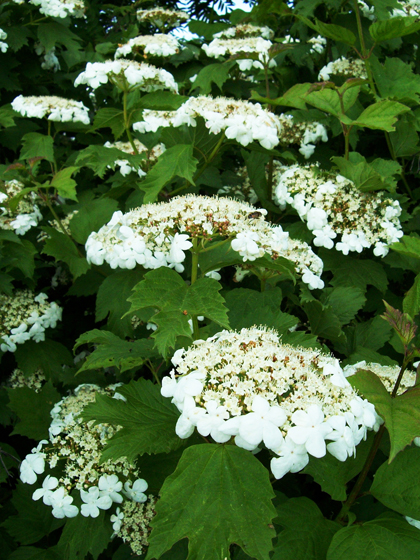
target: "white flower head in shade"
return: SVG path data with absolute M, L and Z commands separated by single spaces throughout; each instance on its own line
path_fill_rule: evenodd
M 314 245 L 328 249 L 334 248 L 346 255 L 350 252 L 360 252 L 371 247 L 375 256 L 382 257 L 388 253 L 390 244 L 397 242 L 404 234 L 399 220 L 402 211 L 398 200 L 393 200 L 388 193 L 379 191 L 371 192 L 362 192 L 349 180 L 333 171 L 323 171 L 317 165 L 295 166 L 288 167 L 277 165 L 274 172 L 275 190 L 275 202 L 283 209 L 288 203 L 293 207 L 315 236 Z
M 111 520 L 116 536 L 122 539 L 124 543 L 128 544 L 135 555 L 140 556 L 144 553 L 146 548 L 149 544 L 148 538 L 151 530 L 150 523 L 155 514 L 155 506 L 157 499 L 150 495 L 145 502 L 127 501 L 123 503 L 121 508 L 117 508 L 117 515 L 111 516 Z
M 56 18 L 62 18 L 71 17 L 80 18 L 85 17 L 84 10 L 85 12 L 85 6 L 83 0 L 29 0 L 29 3 L 35 6 L 39 7 L 39 11 L 46 16 Z M 20 4 L 24 0 L 14 0 L 15 2 Z
M 178 87 L 172 75 L 165 70 L 157 68 L 144 62 L 138 62 L 122 59 L 90 63 L 88 61 L 85 71 L 80 74 L 75 81 L 75 86 L 82 84 L 86 84 L 95 89 L 109 81 L 123 91 L 131 91 L 138 89 L 148 92 L 153 92 L 159 90 L 168 89 L 174 93 L 178 93 Z
M 187 349 L 177 353 L 175 370 L 163 380 L 161 394 L 171 399 L 181 412 L 176 428 L 177 435 L 182 438 L 189 437 L 195 429 L 204 437 L 211 436 L 217 443 L 224 443 L 234 436 L 236 445 L 252 451 L 263 445 L 276 454 L 272 464 L 272 472 L 279 478 L 288 472 L 297 472 L 307 464 L 310 455 L 317 458 L 323 457 L 328 451 L 342 461 L 352 455 L 368 429 L 374 429 L 378 417 L 373 409 L 373 422 L 364 402 L 347 381 L 338 361 L 332 357 L 314 350 L 284 345 L 276 331 L 261 326 L 237 331 L 223 331 L 204 341 L 196 341 Z
M 191 233 L 204 243 L 209 240 L 230 240 L 232 249 L 237 252 L 245 263 L 250 263 L 267 254 L 274 260 L 283 257 L 293 262 L 299 275 L 310 272 L 308 284 L 314 284 L 314 277 L 318 278 L 316 287 L 320 287 L 323 263 L 311 250 L 306 243 L 290 239 L 280 226 L 275 226 L 265 221 L 266 210 L 256 208 L 248 204 L 226 198 L 186 195 L 162 203 L 146 204 L 125 214 L 116 211 L 111 220 L 96 233 L 91 233 L 86 243 L 87 260 L 95 264 L 100 265 L 106 262 L 113 268 L 134 268 L 138 264 L 148 269 L 152 269 L 166 266 L 182 273 L 187 251 L 192 247 Z
M 253 205 L 258 202 L 258 197 L 252 186 L 246 167 L 240 167 L 236 172 L 238 181 L 231 180 L 233 184 L 228 184 L 220 188 L 217 192 L 217 196 L 224 196 L 233 198 Z
M 115 160 L 115 165 L 119 167 L 120 173 L 124 176 L 129 175 L 132 171 L 136 172 L 140 177 L 144 177 L 149 169 L 156 163 L 158 158 L 166 149 L 162 143 L 155 146 L 150 150 L 138 140 L 134 139 L 133 141 L 139 154 L 145 153 L 145 157 L 140 163 L 137 170 L 135 168 L 127 159 L 119 159 Z M 133 149 L 133 147 L 130 142 L 116 141 L 118 142 L 105 142 L 104 147 L 117 149 L 128 154 L 135 155 L 136 153 Z
M 5 42 L 4 42 L 7 38 L 7 34 L 4 30 L 0 28 L 0 51 L 3 53 L 7 52 L 8 48 L 8 44 Z
M 307 40 L 307 42 L 311 44 L 312 46 L 309 53 L 314 54 L 315 53 L 322 54 L 325 50 L 327 43 L 327 39 L 319 35 L 320 36 L 313 37 Z
M 28 340 L 33 340 L 37 342 L 45 340 L 45 330 L 50 327 L 54 328 L 62 317 L 62 308 L 58 306 L 55 302 L 48 303 L 48 297 L 43 293 L 44 298 L 39 298 L 40 294 L 36 297 L 34 293 L 27 290 L 15 291 L 12 296 L 0 295 L 0 348 L 2 352 L 10 351 L 15 352 L 18 344 L 22 344 Z
M 126 43 L 118 47 L 115 53 L 115 59 L 125 57 L 130 54 L 136 54 L 138 53 L 153 56 L 168 57 L 178 53 L 180 48 L 179 41 L 171 35 L 159 34 L 149 35 L 139 36 L 131 39 Z
M 237 26 L 228 28 L 213 35 L 213 39 L 237 39 L 250 38 L 252 37 L 257 38 L 262 37 L 260 38 L 271 40 L 274 36 L 274 31 L 266 26 L 259 26 L 251 24 L 238 24 Z
M 279 135 L 282 129 L 281 123 L 278 117 L 272 113 L 262 108 L 261 104 L 221 97 L 214 98 L 205 96 L 191 97 L 175 111 L 165 111 L 143 110 L 143 120 L 133 124 L 133 129 L 142 133 L 156 130 L 160 127 L 179 126 L 186 124 L 188 126 L 196 126 L 198 117 L 203 118 L 206 126 L 212 134 L 218 134 L 223 130 L 228 139 L 234 139 L 245 147 L 253 141 L 259 142 L 265 149 L 271 149 L 279 143 Z
M 24 96 L 20 95 L 12 101 L 12 108 L 23 116 L 26 117 L 46 118 L 51 121 L 58 122 L 81 122 L 88 125 L 90 121 L 88 113 L 88 109 L 82 102 L 55 96 Z
M 401 367 L 397 365 L 393 366 L 388 366 L 376 363 L 366 363 L 366 361 L 362 361 L 354 364 L 345 366 L 344 369 L 344 373 L 347 378 L 353 375 L 360 370 L 365 370 L 373 372 L 381 381 L 389 393 L 392 393 L 394 387 L 400 373 Z M 406 369 L 401 380 L 397 393 L 397 395 L 401 395 L 416 384 L 416 374 L 414 370 Z M 419 437 L 420 435 L 420 428 L 419 430 Z
M 355 59 L 351 60 L 344 57 L 338 59 L 329 63 L 321 69 L 318 76 L 318 80 L 323 81 L 329 81 L 331 76 L 338 76 L 346 78 L 358 78 L 367 79 L 367 75 L 364 62 L 360 59 Z
M 206 54 L 210 57 L 217 58 L 227 56 L 233 56 L 238 57 L 237 62 L 241 71 L 251 70 L 252 68 L 263 69 L 265 65 L 269 67 L 276 67 L 276 62 L 269 56 L 269 52 L 273 44 L 270 40 L 258 36 L 248 37 L 237 38 L 216 38 L 207 45 L 205 43 L 202 47 Z M 257 59 L 251 58 L 247 58 L 247 55 L 257 55 Z
M 137 18 L 139 22 L 146 22 L 160 29 L 169 30 L 176 27 L 189 20 L 190 16 L 186 12 L 166 9 L 158 7 L 146 10 L 137 10 Z
M 299 144 L 300 148 L 299 151 L 305 158 L 309 158 L 314 153 L 316 145 L 321 140 L 325 143 L 328 139 L 326 128 L 318 122 L 302 122 L 296 121 L 292 115 L 286 114 L 281 114 L 279 117 L 282 127 L 280 138 L 280 143 L 287 146 L 293 144 Z
M 0 191 L 0 229 L 12 230 L 18 235 L 23 235 L 33 227 L 37 226 L 42 217 L 37 203 L 41 200 L 34 191 L 24 195 L 20 200 L 17 206 L 13 211 L 10 207 L 10 203 L 13 198 L 21 193 L 25 186 L 23 183 L 17 180 L 5 181 L 2 191 Z

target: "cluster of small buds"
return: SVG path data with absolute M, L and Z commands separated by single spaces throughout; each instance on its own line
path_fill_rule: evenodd
M 101 510 L 110 510 L 114 504 L 122 505 L 125 500 L 136 503 L 144 503 L 148 499 L 144 493 L 147 489 L 147 483 L 139 477 L 139 470 L 124 457 L 114 460 L 100 461 L 102 452 L 109 439 L 118 431 L 118 427 L 107 424 L 94 425 L 94 421 L 84 422 L 82 416 L 85 406 L 94 401 L 96 394 L 104 394 L 114 398 L 125 399 L 118 392 L 118 384 L 102 389 L 96 385 L 84 384 L 76 388 L 73 394 L 65 397 L 53 407 L 51 414 L 52 420 L 49 430 L 49 440 L 42 440 L 22 462 L 20 469 L 20 477 L 23 482 L 31 485 L 37 482 L 38 476 L 44 473 L 48 468 L 52 469 L 61 468 L 61 478 L 47 474 L 43 481 L 42 486 L 34 491 L 33 500 L 42 499 L 44 504 L 52 507 L 52 515 L 57 518 L 74 517 L 78 515 L 79 509 L 73 502 L 75 492 L 79 492 L 82 503 L 80 510 L 81 516 L 97 518 Z M 111 523 L 115 521 L 111 515 Z
M 78 209 L 70 212 L 65 216 L 60 218 L 60 224 L 56 219 L 52 220 L 49 220 L 49 226 L 55 229 L 61 233 L 64 233 L 62 228 L 64 228 L 67 234 L 71 236 L 70 222 L 73 217 L 78 214 Z M 41 231 L 37 237 L 37 242 L 43 242 L 50 238 L 49 237 L 48 233 Z
M 178 53 L 180 48 L 178 40 L 174 36 L 163 34 L 157 34 L 153 35 L 149 35 L 139 36 L 131 39 L 125 44 L 119 46 L 115 53 L 115 59 L 122 58 L 132 53 L 134 54 L 139 53 L 146 55 L 166 57 L 171 56 Z
M 234 139 L 245 147 L 252 142 L 257 140 L 265 149 L 271 149 L 279 143 L 279 135 L 282 129 L 279 118 L 272 113 L 262 108 L 261 104 L 221 97 L 215 98 L 204 96 L 190 98 L 175 111 L 165 111 L 143 110 L 143 121 L 133 124 L 133 129 L 142 133 L 151 131 L 155 133 L 158 128 L 172 126 L 177 127 L 185 124 L 189 126 L 196 126 L 196 120 L 199 116 L 204 119 L 206 126 L 212 134 L 218 134 L 223 131 L 228 139 Z
M 150 495 L 145 503 L 141 503 L 128 501 L 124 502 L 122 509 L 118 508 L 116 515 L 110 517 L 113 524 L 114 534 L 122 539 L 124 543 L 128 543 L 134 554 L 141 556 L 148 544 L 148 538 L 151 530 L 150 523 L 155 514 L 155 506 L 157 499 Z
M 373 405 L 359 397 L 347 380 L 337 359 L 314 350 L 283 345 L 277 332 L 263 327 L 254 327 L 238 331 L 223 331 L 206 340 L 197 340 L 187 349 L 178 350 L 171 360 L 176 369 L 162 380 L 161 395 L 171 398 L 181 413 L 176 425 L 176 433 L 181 438 L 189 437 L 196 427 L 199 434 L 205 437 L 211 436 L 216 443 L 225 443 L 233 437 L 237 446 L 255 452 L 262 444 L 277 455 L 271 462 L 271 470 L 276 478 L 281 478 L 288 472 L 297 472 L 306 466 L 310 455 L 317 458 L 325 456 L 327 451 L 341 461 L 355 455 L 356 447 L 367 434 L 367 430 L 378 429 L 382 422 Z
M 189 15 L 185 12 L 165 9 L 158 7 L 157 8 L 145 10 L 137 10 L 137 18 L 139 22 L 146 22 L 160 29 L 170 30 L 177 27 L 190 19 Z
M 385 257 L 391 244 L 398 241 L 403 235 L 399 217 L 402 211 L 399 202 L 390 198 L 387 194 L 379 191 L 364 193 L 357 189 L 353 182 L 335 172 L 322 171 L 315 165 L 285 167 L 278 164 L 275 169 L 275 202 L 283 209 L 288 203 L 293 207 L 315 236 L 314 245 L 328 249 L 334 248 L 346 255 L 351 251 L 361 252 L 365 249 L 373 247 L 374 256 Z M 341 236 L 341 241 L 335 242 L 336 236 Z
M 392 393 L 400 372 L 401 371 L 401 367 L 397 365 L 393 366 L 388 366 L 376 363 L 368 363 L 365 361 L 360 361 L 360 362 L 350 365 L 345 366 L 343 370 L 346 377 L 350 377 L 360 370 L 367 370 L 373 372 L 381 381 L 389 393 Z M 404 393 L 409 389 L 415 386 L 416 382 L 416 374 L 414 371 L 406 369 L 404 373 L 397 391 L 397 395 L 400 395 Z M 420 427 L 419 429 L 419 437 L 420 435 Z
M 110 222 L 102 227 L 97 233 L 91 233 L 86 243 L 87 261 L 101 266 L 105 261 L 113 268 L 123 268 L 134 269 L 138 263 L 149 270 L 165 266 L 173 268 L 178 272 L 184 271 L 185 252 L 193 246 L 191 240 L 198 239 L 202 243 L 212 240 L 231 240 L 231 248 L 238 252 L 244 263 L 252 262 L 268 253 L 273 260 L 281 256 L 294 262 L 298 272 L 303 274 L 303 281 L 314 287 L 323 287 L 323 282 L 319 277 L 322 272 L 322 262 L 303 242 L 291 240 L 279 225 L 274 226 L 265 221 L 266 210 L 256 208 L 248 204 L 226 198 L 186 195 L 162 203 L 146 204 L 125 214 L 119 211 L 115 212 Z M 314 285 L 315 279 L 320 282 L 322 286 Z
M 5 42 L 4 42 L 7 38 L 7 34 L 4 30 L 0 28 L 0 51 L 3 53 L 7 52 L 8 48 L 8 44 Z
M 123 91 L 131 91 L 135 89 L 140 89 L 147 92 L 153 92 L 158 90 L 167 89 L 178 94 L 178 87 L 172 75 L 165 70 L 156 68 L 155 66 L 142 62 L 141 63 L 123 59 L 101 62 L 87 63 L 86 69 L 75 79 L 75 86 L 82 84 L 86 84 L 95 89 L 108 82 L 108 81 Z
M 236 39 L 249 38 L 256 37 L 254 38 L 262 37 L 260 38 L 271 40 L 274 36 L 274 31 L 266 26 L 258 26 L 251 24 L 238 24 L 237 26 L 228 28 L 213 35 L 213 39 Z
M 348 78 L 358 78 L 367 79 L 367 75 L 364 62 L 360 59 L 354 59 L 352 60 L 342 57 L 329 63 L 321 69 L 318 76 L 318 80 L 323 81 L 329 81 L 331 76 L 338 76 Z
M 246 167 L 242 167 L 237 170 L 237 174 L 240 184 L 226 185 L 221 188 L 217 191 L 217 195 L 220 196 L 231 197 L 240 201 L 246 202 L 250 204 L 256 204 L 258 201 L 258 197 L 255 191 L 252 187 Z
M 284 145 L 296 144 L 300 145 L 299 151 L 305 158 L 309 158 L 315 151 L 315 144 L 321 140 L 324 142 L 328 141 L 328 137 L 326 129 L 323 125 L 317 122 L 295 122 L 293 116 L 286 114 L 281 114 L 279 117 L 281 123 L 282 129 L 280 137 L 280 143 Z
M 46 379 L 42 369 L 37 369 L 34 373 L 29 375 L 25 375 L 21 370 L 15 369 L 10 376 L 8 380 L 8 384 L 12 389 L 23 388 L 28 388 L 32 390 L 37 393 L 41 390 L 46 381 Z
M 316 53 L 320 54 L 324 53 L 327 43 L 327 39 L 319 35 L 317 36 L 309 39 L 306 41 L 312 45 L 310 52 L 312 54 Z
M 146 152 L 146 158 L 141 162 L 147 170 L 156 162 L 158 158 L 166 149 L 163 143 L 155 146 L 150 150 L 138 140 L 134 139 L 133 141 L 138 153 Z M 114 162 L 119 168 L 120 173 L 124 176 L 129 175 L 132 171 L 136 171 L 140 178 L 146 175 L 146 171 L 140 166 L 137 170 L 131 166 L 129 160 L 119 159 Z M 113 143 L 109 142 L 104 143 L 104 147 L 117 149 L 128 154 L 135 155 L 136 153 L 133 149 L 133 147 L 130 142 L 124 142 L 118 141 Z
M 65 18 L 69 16 L 79 18 L 84 17 L 85 6 L 83 0 L 29 0 L 29 3 L 40 8 L 39 9 L 40 13 L 53 18 Z M 23 0 L 13 0 L 19 4 L 23 3 Z
M 241 57 L 236 60 L 239 67 L 242 72 L 249 70 L 253 68 L 262 69 L 266 66 L 271 67 L 277 66 L 275 60 L 269 56 L 269 52 L 273 44 L 270 40 L 259 37 L 243 37 L 245 38 L 223 39 L 215 38 L 210 44 L 203 44 L 202 48 L 209 57 L 216 58 L 227 55 Z M 257 60 L 246 56 L 251 54 L 259 56 Z
M 56 55 L 56 51 L 55 47 L 47 50 L 42 44 L 38 44 L 35 48 L 36 53 L 40 56 L 43 56 L 44 60 L 41 64 L 41 68 L 45 70 L 52 70 L 54 73 L 61 69 L 59 61 Z
M 25 186 L 23 183 L 17 180 L 11 180 L 4 183 L 4 190 L 0 192 L 0 229 L 12 230 L 18 235 L 23 235 L 33 227 L 37 226 L 42 217 L 42 215 L 36 203 L 38 199 L 37 195 L 32 192 L 23 196 L 13 212 L 8 205 L 12 198 L 20 193 Z
M 26 97 L 21 95 L 14 99 L 11 105 L 14 110 L 25 117 L 33 117 L 40 118 L 47 117 L 49 121 L 62 122 L 81 122 L 88 125 L 90 121 L 88 113 L 89 109 L 81 102 L 54 96 L 30 96 Z
M 55 328 L 57 323 L 62 317 L 62 309 L 54 302 L 48 304 L 48 296 L 42 292 L 36 296 L 32 292 L 27 290 L 15 291 L 12 296 L 0 295 L 0 339 L 1 341 L 0 348 L 2 352 L 15 352 L 17 348 L 17 344 L 22 344 L 29 340 L 40 342 L 45 340 L 45 330 L 50 327 Z

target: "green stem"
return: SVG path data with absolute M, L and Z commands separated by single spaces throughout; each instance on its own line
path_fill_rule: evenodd
M 371 87 L 373 95 L 377 98 L 377 94 L 372 72 L 368 58 L 369 58 L 370 54 L 368 54 L 366 49 L 363 32 L 358 0 L 354 0 L 354 6 L 357 24 L 359 38 L 362 54 L 362 58 L 364 62 L 366 71 L 368 78 L 369 83 Z
M 198 239 L 194 237 L 192 241 L 193 245 L 192 254 L 191 277 L 191 286 L 196 282 L 198 274 L 198 260 L 199 256 L 198 243 Z M 193 339 L 195 340 L 199 339 L 199 335 L 200 337 L 197 315 L 192 315 L 193 329 Z
M 344 156 L 347 161 L 349 158 L 349 143 L 350 129 L 349 129 L 344 133 L 345 147 L 345 154 Z
M 123 106 L 124 124 L 125 130 L 129 141 L 136 155 L 140 154 L 139 153 L 137 148 L 135 144 L 130 130 L 128 117 L 127 106 L 127 100 L 128 92 L 124 89 L 123 96 Z
M 266 280 L 265 278 L 261 278 L 260 283 L 260 291 L 263 292 L 265 291 L 266 287 Z
M 223 240 L 215 244 L 205 248 L 200 251 L 200 253 L 204 253 L 208 251 L 216 248 L 230 241 L 230 239 L 223 239 Z

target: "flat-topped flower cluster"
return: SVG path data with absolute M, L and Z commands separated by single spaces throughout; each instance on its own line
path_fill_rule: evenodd
M 9 205 L 12 198 L 20 193 L 25 186 L 23 183 L 17 180 L 11 180 L 4 183 L 3 191 L 0 191 L 0 229 L 12 230 L 18 235 L 23 235 L 33 227 L 37 226 L 42 217 L 42 215 L 36 203 L 39 199 L 36 194 L 32 192 L 24 195 L 19 202 L 15 210 L 12 211 Z
M 29 340 L 40 342 L 45 340 L 45 330 L 50 327 L 54 329 L 57 323 L 62 317 L 62 308 L 58 306 L 55 302 L 48 303 L 48 296 L 42 292 L 35 296 L 34 293 L 28 290 L 17 290 L 11 296 L 5 295 L 0 295 L 0 348 L 2 352 L 15 352 L 17 348 L 17 344 L 22 344 Z
M 143 53 L 147 55 L 158 56 L 171 56 L 178 53 L 180 48 L 179 42 L 174 36 L 163 34 L 157 34 L 153 35 L 149 35 L 139 36 L 131 39 L 126 43 L 118 47 L 115 53 L 115 57 L 116 59 L 127 56 L 129 54 Z
M 260 26 L 244 23 L 246 24 L 239 24 L 233 27 L 228 28 L 217 33 L 213 35 L 213 39 L 232 39 L 255 38 L 261 38 L 265 39 L 270 40 L 274 37 L 274 31 L 266 26 Z
M 339 76 L 347 78 L 358 78 L 367 79 L 367 74 L 363 60 L 359 59 L 355 59 L 351 60 L 343 57 L 329 63 L 321 69 L 318 76 L 318 80 L 329 81 L 331 76 Z
M 184 271 L 185 252 L 193 247 L 193 238 L 205 242 L 211 240 L 231 240 L 232 249 L 238 252 L 244 263 L 252 262 L 267 253 L 274 259 L 281 256 L 294 262 L 298 272 L 304 275 L 303 280 L 311 285 L 315 283 L 317 288 L 324 284 L 319 277 L 322 272 L 322 262 L 304 242 L 291 240 L 286 232 L 279 226 L 275 226 L 265 221 L 266 210 L 256 208 L 248 204 L 226 198 L 188 195 L 174 198 L 170 202 L 146 204 L 125 214 L 119 211 L 115 212 L 110 222 L 102 227 L 98 232 L 91 233 L 86 243 L 87 260 L 101 266 L 105 261 L 113 268 L 134 268 L 138 264 L 150 269 L 168 266 L 179 272 Z
M 146 158 L 141 162 L 141 166 L 136 169 L 132 166 L 128 160 L 124 159 L 119 159 L 115 160 L 115 165 L 119 167 L 120 172 L 123 176 L 127 176 L 131 171 L 136 171 L 140 178 L 146 175 L 146 171 L 142 168 L 146 166 L 148 170 L 156 162 L 158 158 L 166 149 L 164 144 L 160 143 L 149 150 L 145 145 L 135 138 L 133 141 L 138 154 L 146 152 Z M 131 143 L 127 142 L 118 141 L 116 142 L 105 142 L 104 147 L 117 149 L 128 154 L 134 155 L 136 154 Z
M 167 30 L 177 27 L 190 19 L 189 15 L 183 11 L 170 10 L 159 7 L 151 9 L 137 11 L 137 18 L 139 22 L 147 22 L 160 29 L 163 28 Z
M 216 38 L 208 44 L 203 44 L 202 48 L 209 57 L 216 58 L 227 55 L 234 56 L 241 55 L 236 61 L 241 71 L 251 70 L 252 68 L 263 69 L 265 64 L 271 67 L 276 66 L 276 62 L 269 55 L 269 51 L 273 45 L 270 40 L 255 36 L 253 37 L 248 37 L 229 39 Z M 246 58 L 248 54 L 256 54 L 259 59 Z M 243 54 L 245 58 L 241 58 Z
M 55 96 L 24 96 L 20 95 L 12 101 L 12 108 L 23 116 L 41 118 L 47 117 L 49 121 L 62 122 L 81 122 L 85 124 L 90 124 L 89 114 L 89 110 L 82 102 Z
M 338 361 L 332 357 L 317 351 L 283 344 L 275 331 L 261 326 L 237 331 L 223 331 L 206 340 L 197 340 L 187 349 L 178 350 L 171 360 L 175 368 L 162 382 L 161 395 L 171 398 L 181 413 L 176 426 L 176 434 L 183 439 L 189 437 L 195 429 L 204 437 L 210 436 L 218 443 L 228 442 L 234 436 L 236 445 L 254 451 L 263 444 L 277 455 L 271 462 L 271 469 L 276 478 L 281 478 L 284 474 L 301 470 L 309 462 L 309 454 L 320 459 L 328 451 L 342 462 L 355 454 L 357 445 L 366 437 L 367 430 L 377 429 L 381 422 L 372 404 L 359 397 L 349 384 Z
M 81 501 L 80 514 L 85 517 L 97 518 L 102 510 L 114 510 L 114 504 L 121 505 L 123 512 L 117 507 L 114 515 L 110 517 L 115 533 L 119 533 L 125 524 L 130 524 L 130 517 L 133 513 L 138 520 L 144 508 L 135 509 L 135 503 L 144 504 L 147 499 L 145 493 L 148 485 L 144 479 L 139 478 L 140 471 L 124 457 L 118 459 L 100 462 L 101 454 L 108 440 L 118 431 L 118 427 L 107 424 L 94 425 L 94 421 L 84 422 L 82 416 L 85 406 L 94 401 L 96 394 L 102 394 L 117 398 L 124 399 L 118 392 L 118 384 L 102 389 L 96 385 L 84 384 L 76 388 L 73 394 L 65 397 L 54 406 L 51 412 L 52 421 L 49 428 L 49 440 L 42 440 L 21 463 L 20 476 L 22 482 L 32 485 L 38 481 L 38 476 L 53 468 L 56 475 L 59 467 L 61 470 L 61 477 L 48 474 L 44 479 L 42 485 L 33 492 L 33 500 L 42 499 L 44 504 L 52 508 L 52 515 L 57 518 L 74 517 L 79 514 L 79 507 L 73 504 L 75 493 L 80 494 Z M 123 535 L 130 542 L 130 535 L 134 532 L 133 527 Z M 147 521 L 151 516 L 151 508 L 147 507 L 145 511 Z M 144 526 L 139 533 L 147 533 Z M 126 506 L 127 501 L 132 507 Z M 133 534 L 134 542 L 137 537 Z
M 364 193 L 357 189 L 353 182 L 333 171 L 323 171 L 316 165 L 286 167 L 278 164 L 274 174 L 276 186 L 275 191 L 275 200 L 283 209 L 288 203 L 292 206 L 315 236 L 314 243 L 317 247 L 334 248 L 346 255 L 351 251 L 361 252 L 365 249 L 373 247 L 374 255 L 382 257 L 389 252 L 389 245 L 399 240 L 403 233 L 399 219 L 401 208 L 399 202 L 390 198 L 388 194 L 380 191 Z M 340 240 L 335 242 L 338 235 Z
M 123 59 L 101 62 L 87 63 L 85 71 L 79 74 L 75 81 L 75 86 L 82 84 L 86 84 L 95 89 L 108 82 L 108 81 L 123 91 L 131 91 L 135 89 L 141 89 L 142 91 L 151 92 L 163 89 L 168 89 L 175 93 L 178 93 L 178 87 L 172 75 L 167 71 L 144 62 L 139 62 Z
M 305 158 L 309 158 L 315 151 L 315 144 L 321 140 L 324 142 L 328 141 L 328 137 L 326 128 L 318 122 L 296 122 L 293 116 L 288 114 L 281 114 L 279 117 L 281 123 L 282 129 L 280 137 L 280 143 L 285 145 L 296 144 L 300 145 L 299 151 Z
M 41 390 L 46 381 L 46 378 L 42 369 L 40 368 L 33 373 L 29 375 L 25 375 L 21 370 L 16 368 L 13 371 L 8 380 L 7 385 L 14 389 L 27 387 L 37 393 Z
M 83 0 L 29 0 L 29 3 L 38 7 L 40 12 L 41 13 L 47 16 L 55 18 L 65 18 L 69 16 L 72 17 L 80 18 L 84 17 L 85 6 Z M 14 0 L 17 4 L 22 4 L 24 0 Z
M 245 147 L 253 141 L 259 142 L 264 148 L 271 149 L 279 143 L 279 136 L 282 130 L 280 119 L 275 114 L 263 109 L 259 103 L 254 103 L 222 97 L 213 98 L 206 96 L 199 96 L 190 98 L 175 111 L 165 111 L 143 110 L 143 120 L 133 124 L 133 129 L 142 133 L 151 131 L 155 133 L 158 128 L 172 126 L 177 127 L 185 124 L 189 126 L 196 126 L 196 119 L 200 117 L 204 119 L 206 126 L 212 134 L 218 134 L 223 131 L 228 139 L 234 139 Z
M 392 393 L 400 372 L 401 367 L 397 365 L 393 366 L 388 366 L 376 363 L 368 363 L 365 361 L 361 361 L 354 364 L 345 366 L 343 370 L 346 377 L 350 377 L 360 370 L 367 370 L 372 372 L 379 377 L 382 382 L 389 393 Z M 397 395 L 401 395 L 416 384 L 416 374 L 414 371 L 406 369 L 404 373 L 397 391 Z M 420 434 L 420 426 L 419 428 L 419 436 Z

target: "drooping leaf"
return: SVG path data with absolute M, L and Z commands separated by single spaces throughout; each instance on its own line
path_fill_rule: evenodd
M 84 560 L 90 552 L 94 560 L 97 560 L 100 554 L 108 545 L 110 541 L 112 532 L 112 525 L 103 510 L 97 518 L 84 517 L 80 514 L 73 518 L 68 519 L 64 528 L 57 546 L 57 551 L 67 560 Z
M 332 39 L 335 41 L 342 42 L 349 45 L 353 45 L 356 41 L 356 37 L 353 32 L 346 28 L 342 26 L 334 24 L 328 24 L 316 19 L 314 23 L 310 20 L 304 16 L 299 14 L 297 17 L 310 28 L 316 31 L 321 35 L 328 38 Z
M 175 426 L 180 413 L 168 398 L 161 396 L 159 386 L 144 379 L 140 379 L 118 388 L 118 392 L 127 400 L 114 399 L 103 395 L 96 395 L 96 402 L 88 405 L 83 412 L 83 417 L 85 421 L 95 420 L 95 423 L 109 423 L 123 427 L 108 442 L 103 451 L 101 460 L 116 459 L 123 456 L 127 457 L 129 461 L 134 461 L 138 455 L 165 453 L 175 450 L 183 445 L 183 441 L 175 434 Z
M 35 440 L 39 441 L 48 437 L 48 431 L 51 421 L 50 413 L 55 403 L 59 401 L 62 397 L 54 387 L 50 381 L 44 385 L 40 391 L 36 393 L 31 389 L 24 387 L 13 389 L 9 389 L 8 393 L 10 402 L 8 403 L 8 407 L 15 412 L 19 419 L 14 428 L 13 434 L 20 434 Z
M 405 560 L 416 560 L 420 553 L 420 534 L 419 530 L 411 526 L 404 520 L 384 516 L 363 524 L 356 524 L 343 528 L 335 534 L 327 554 L 327 560 L 393 560 L 401 558 Z
M 73 238 L 79 243 L 84 244 L 90 234 L 90 233 L 98 231 L 100 227 L 108 222 L 118 207 L 117 201 L 109 198 L 103 198 L 90 201 L 79 209 L 75 215 L 71 218 L 69 226 Z
M 382 21 L 378 21 L 372 24 L 369 29 L 369 32 L 373 40 L 378 43 L 384 41 L 407 35 L 416 32 L 420 29 L 420 23 L 418 21 L 416 16 L 407 16 L 403 17 L 396 17 Z
M 374 480 L 370 490 L 374 497 L 388 507 L 402 514 L 416 519 L 420 519 L 420 477 L 418 468 L 420 457 L 420 448 L 416 447 L 410 447 L 399 453 L 391 464 L 387 462 L 383 463 L 376 472 Z
M 175 177 L 181 177 L 193 185 L 194 183 L 193 177 L 199 161 L 193 155 L 193 146 L 190 144 L 183 144 L 169 147 L 159 158 L 157 162 L 140 184 L 141 190 L 145 192 L 144 203 L 154 202 L 162 189 Z
M 161 490 L 160 499 L 156 506 L 156 516 L 153 520 L 147 559 L 159 558 L 178 541 L 186 537 L 189 541 L 189 560 L 223 560 L 230 557 L 229 546 L 235 542 L 250 556 L 259 560 L 268 560 L 274 531 L 270 528 L 271 520 L 276 515 L 271 500 L 274 496 L 266 469 L 253 455 L 236 446 L 225 446 L 214 444 L 193 445 L 185 450 L 176 470 L 165 482 Z M 258 487 L 258 500 L 254 495 Z
M 39 157 L 44 158 L 51 162 L 54 162 L 54 153 L 53 140 L 52 136 L 48 136 L 35 132 L 26 133 L 22 138 L 22 149 L 19 157 L 26 160 Z
M 290 499 L 277 507 L 277 516 L 276 520 L 283 528 L 280 534 L 271 559 L 276 560 L 317 560 L 325 557 L 333 536 L 342 526 L 325 518 L 314 501 L 304 497 Z
M 205 95 L 211 93 L 212 83 L 215 83 L 221 91 L 223 85 L 229 77 L 231 68 L 235 65 L 236 61 L 228 61 L 224 63 L 220 63 L 210 64 L 201 69 L 191 87 L 191 91 L 200 88 L 200 94 Z
M 54 187 L 57 191 L 58 194 L 64 198 L 68 198 L 72 200 L 77 201 L 76 188 L 77 182 L 70 176 L 79 168 L 72 166 L 64 169 L 56 173 L 53 177 L 51 181 L 51 187 Z
M 68 265 L 71 273 L 75 279 L 84 274 L 89 270 L 90 266 L 85 257 L 81 255 L 75 245 L 69 237 L 51 227 L 43 227 L 42 229 L 48 234 L 48 238 L 46 239 L 42 253 L 54 257 L 56 261 L 62 261 Z
M 133 368 L 142 366 L 146 360 L 150 358 L 154 353 L 152 349 L 153 345 L 153 341 L 146 339 L 141 339 L 130 342 L 123 340 L 114 334 L 110 332 L 94 329 L 85 333 L 78 338 L 76 342 L 75 349 L 84 344 L 94 344 L 95 348 L 93 352 L 89 354 L 78 372 L 95 369 L 100 369 L 113 366 L 123 372 Z
M 355 375 L 348 378 L 349 382 L 368 400 L 375 405 L 377 412 L 385 421 L 385 426 L 390 434 L 391 448 L 389 461 L 392 461 L 397 455 L 401 451 L 408 445 L 410 445 L 414 438 L 420 436 L 420 387 L 415 387 L 396 397 L 392 398 L 378 377 L 373 373 L 369 371 L 359 370 Z

